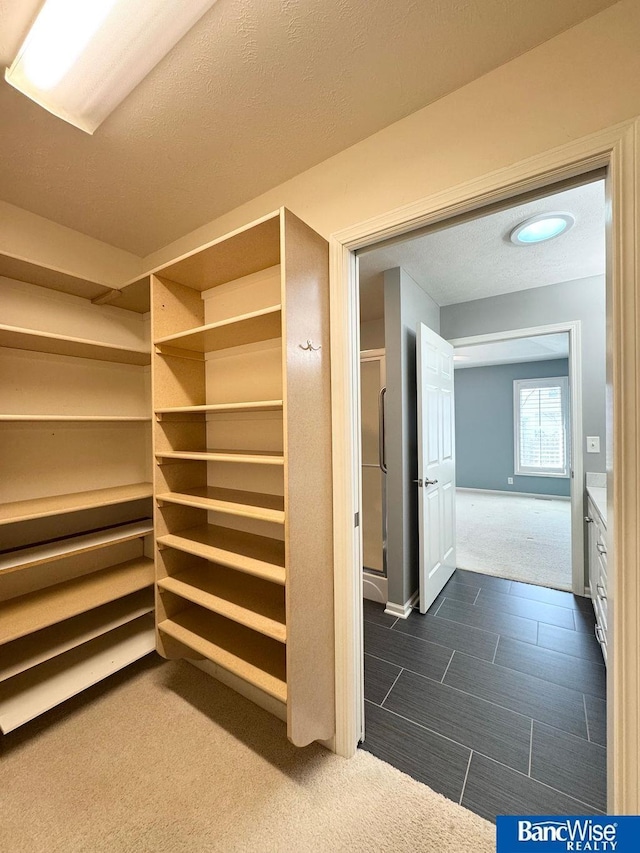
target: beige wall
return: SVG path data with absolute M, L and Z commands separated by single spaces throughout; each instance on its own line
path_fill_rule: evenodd
M 139 275 L 143 270 L 142 260 L 136 256 L 5 202 L 0 201 L 0 252 L 54 270 L 90 280 L 107 286 L 118 287 Z
M 625 0 L 457 91 L 199 229 L 144 259 L 148 270 L 285 204 L 324 236 L 371 217 L 561 145 L 640 114 L 640 2 Z
M 383 349 L 385 345 L 385 325 L 384 318 L 374 319 L 360 324 L 360 350 Z

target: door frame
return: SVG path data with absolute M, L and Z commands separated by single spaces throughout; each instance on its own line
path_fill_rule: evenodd
M 585 595 L 586 588 L 585 579 L 584 522 L 584 487 L 579 488 L 584 479 L 582 404 L 582 362 L 581 321 L 569 321 L 528 328 L 496 332 L 448 340 L 455 347 L 500 342 L 549 334 L 567 333 L 569 340 L 569 381 L 571 469 L 570 486 L 571 508 L 571 550 L 572 572 L 572 592 L 577 595 Z
M 336 691 L 336 733 L 333 745 L 338 754 L 349 757 L 355 754 L 362 730 L 362 606 L 358 512 L 360 507 L 359 400 L 358 364 L 359 360 L 358 295 L 356 250 L 465 213 L 604 168 L 606 169 L 607 237 L 607 454 L 608 516 L 611 528 L 608 556 L 612 563 L 609 603 L 615 609 L 607 674 L 608 704 L 608 811 L 617 814 L 640 814 L 640 771 L 637 760 L 640 748 L 640 710 L 636 701 L 640 691 L 640 512 L 637 485 L 640 469 L 640 299 L 637 286 L 639 259 L 640 154 L 638 150 L 640 119 L 634 119 L 459 185 L 333 234 L 330 239 L 334 540 Z

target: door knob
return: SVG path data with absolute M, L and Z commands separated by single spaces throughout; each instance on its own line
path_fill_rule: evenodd
M 418 484 L 419 487 L 422 487 L 423 483 L 422 479 L 415 479 L 411 482 Z
M 430 485 L 433 485 L 438 483 L 438 480 L 436 479 L 433 480 L 425 479 L 424 485 L 426 487 Z

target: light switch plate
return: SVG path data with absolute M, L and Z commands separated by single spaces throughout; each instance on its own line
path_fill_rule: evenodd
M 587 453 L 600 453 L 600 436 L 587 436 L 586 440 L 587 444 Z

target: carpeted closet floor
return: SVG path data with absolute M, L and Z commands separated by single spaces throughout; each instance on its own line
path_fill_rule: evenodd
M 2 783 L 0 787 L 0 849 L 5 853 L 206 853 L 213 851 L 269 853 L 355 851 L 405 851 L 430 850 L 447 853 L 488 853 L 494 849 L 494 828 L 487 822 L 362 750 L 351 760 L 343 760 L 316 744 L 301 750 L 287 743 L 284 724 L 185 662 L 160 663 L 158 657 L 151 656 L 0 740 Z

